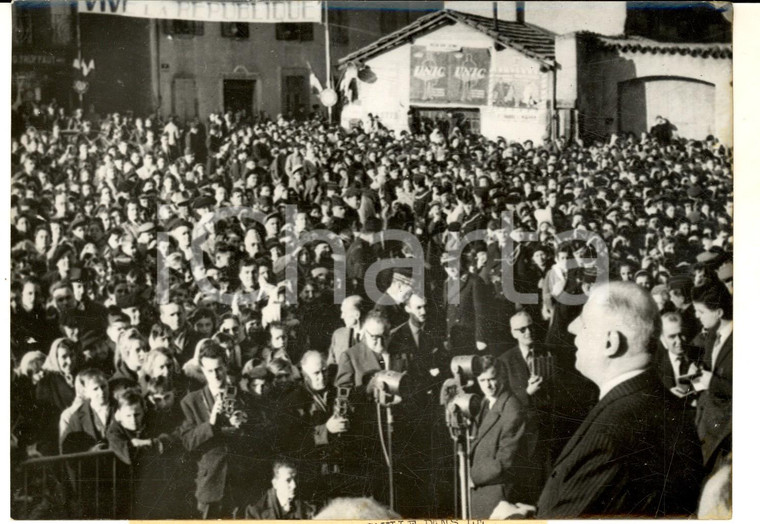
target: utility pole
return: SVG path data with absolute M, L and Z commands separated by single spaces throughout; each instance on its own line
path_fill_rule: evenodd
M 324 15 L 325 37 L 326 83 L 326 89 L 333 89 L 331 73 L 331 58 L 329 24 L 329 12 L 328 1 L 324 0 Z M 332 125 L 332 108 L 331 106 L 327 108 L 328 110 L 328 122 Z

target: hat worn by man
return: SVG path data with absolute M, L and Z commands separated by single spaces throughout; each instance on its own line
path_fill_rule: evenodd
M 206 208 L 211 208 L 215 206 L 216 202 L 214 198 L 209 196 L 203 196 L 196 198 L 193 202 L 192 208 L 195 210 Z
M 130 293 L 120 297 L 116 301 L 116 305 L 123 310 L 127 309 L 140 307 L 141 300 L 137 293 Z
M 682 274 L 678 274 L 670 277 L 668 281 L 668 286 L 669 290 L 674 291 L 679 291 L 687 297 L 693 283 L 688 275 Z
M 149 233 L 156 231 L 156 227 L 155 223 L 151 222 L 148 222 L 144 223 L 139 226 L 137 231 L 138 235 Z
M 81 267 L 76 265 L 71 267 L 68 277 L 69 282 L 80 282 L 87 279 L 86 271 Z
M 321 266 L 317 266 L 319 267 L 316 267 L 311 270 L 311 274 L 312 278 L 316 278 L 327 277 L 329 274 L 329 269 L 325 267 Z
M 88 219 L 83 216 L 84 215 L 78 214 L 74 219 L 71 225 L 69 230 L 73 232 L 76 228 L 83 227 L 87 225 Z
M 180 218 L 175 218 L 171 220 L 167 226 L 168 231 L 173 231 L 181 227 L 187 227 L 192 230 L 192 226 L 190 222 L 184 219 Z
M 365 222 L 362 229 L 362 233 L 377 233 L 382 231 L 383 225 L 382 220 L 376 217 L 369 217 Z
M 172 198 L 173 205 L 180 206 L 189 205 L 190 201 L 190 196 L 188 192 L 185 191 L 175 192 Z
M 411 286 L 413 282 L 412 278 L 413 272 L 411 267 L 403 267 L 401 268 L 395 268 L 393 274 L 392 280 L 397 282 L 403 284 Z
M 351 187 L 346 190 L 345 197 L 346 198 L 358 197 L 361 196 L 362 192 L 359 188 Z

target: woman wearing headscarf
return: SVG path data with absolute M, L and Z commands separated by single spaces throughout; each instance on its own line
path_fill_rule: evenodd
M 41 442 L 37 449 L 44 454 L 57 454 L 58 446 L 59 421 L 61 413 L 72 404 L 75 399 L 75 384 L 74 379 L 78 362 L 77 346 L 75 342 L 66 338 L 59 338 L 54 341 L 42 367 L 45 374 L 36 386 L 36 397 L 41 434 Z

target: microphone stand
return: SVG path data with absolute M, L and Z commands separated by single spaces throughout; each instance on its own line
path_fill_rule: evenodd
M 395 511 L 394 480 L 394 472 L 392 454 L 393 422 L 394 422 L 391 405 L 393 404 L 394 395 L 378 390 L 375 394 L 378 422 L 378 431 L 380 436 L 383 453 L 388 471 L 389 487 L 389 505 L 390 509 Z M 385 441 L 382 425 L 381 406 L 385 407 L 386 415 L 387 445 Z
M 469 520 L 471 512 L 471 497 L 469 485 L 470 473 L 469 455 L 471 450 L 470 425 L 468 420 L 457 410 L 451 414 L 452 418 L 450 426 L 450 435 L 455 444 L 456 462 L 456 474 L 458 481 L 458 490 L 455 484 L 455 495 L 458 491 L 460 502 L 461 518 Z
M 386 406 L 386 419 L 388 438 L 388 458 L 389 456 L 388 465 L 389 487 L 389 507 L 395 511 L 394 475 L 393 460 L 393 455 L 392 451 L 393 447 L 393 442 L 392 438 L 393 432 L 393 417 L 391 403 Z
M 471 491 L 469 486 L 470 474 L 470 465 L 469 458 L 471 451 L 471 435 L 472 421 L 460 408 L 450 403 L 446 408 L 446 420 L 454 446 L 455 454 L 455 475 L 456 481 L 454 485 L 455 498 L 459 497 L 460 514 L 462 519 L 471 520 Z M 461 370 L 457 374 L 458 383 L 463 384 L 467 382 Z

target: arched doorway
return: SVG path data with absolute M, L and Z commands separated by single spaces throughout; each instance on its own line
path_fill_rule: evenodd
M 619 131 L 632 132 L 638 135 L 642 132 L 651 130 L 658 115 L 666 118 L 674 125 L 678 136 L 702 140 L 708 135 L 715 133 L 715 88 L 714 84 L 690 78 L 660 76 L 633 79 L 618 83 L 618 113 Z

